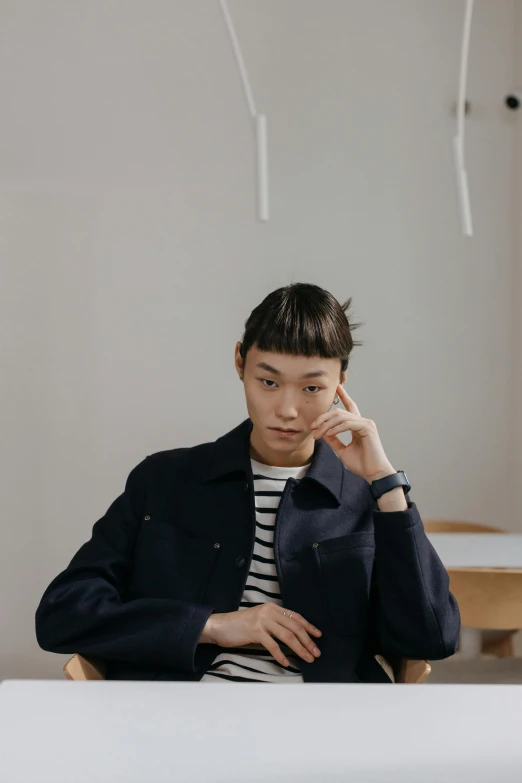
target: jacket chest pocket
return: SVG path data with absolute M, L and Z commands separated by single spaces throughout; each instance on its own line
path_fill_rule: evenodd
M 374 534 L 362 531 L 314 543 L 312 548 L 316 566 L 319 573 L 325 603 L 334 633 L 342 637 L 359 636 L 366 632 L 368 620 L 369 598 L 375 551 Z
M 165 520 L 150 517 L 143 522 L 136 548 L 132 586 L 132 592 L 143 597 L 159 597 L 196 602 L 202 601 L 209 581 L 221 553 L 221 543 L 199 535 L 191 535 Z

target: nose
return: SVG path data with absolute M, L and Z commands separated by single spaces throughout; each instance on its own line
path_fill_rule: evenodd
M 291 398 L 289 398 L 282 401 L 276 410 L 276 414 L 282 422 L 287 422 L 283 426 L 291 428 L 292 426 L 292 422 L 297 418 L 298 414 L 296 407 Z

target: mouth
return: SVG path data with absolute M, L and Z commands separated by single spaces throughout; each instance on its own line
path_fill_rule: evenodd
M 281 436 L 286 437 L 290 437 L 299 433 L 299 431 L 291 429 L 287 429 L 275 428 L 270 427 L 269 429 Z

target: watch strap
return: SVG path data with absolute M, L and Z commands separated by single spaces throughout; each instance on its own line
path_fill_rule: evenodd
M 410 491 L 411 487 L 405 472 L 400 470 L 395 473 L 374 481 L 370 485 L 370 491 L 374 500 L 378 500 L 385 493 L 397 487 L 402 486 L 406 495 Z

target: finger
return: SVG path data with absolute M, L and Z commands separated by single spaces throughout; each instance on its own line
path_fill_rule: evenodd
M 285 611 L 284 607 L 281 607 L 276 604 L 271 604 L 278 610 L 278 614 L 285 617 L 288 616 L 289 618 L 294 620 L 301 624 L 309 633 L 313 633 L 315 635 L 321 636 L 322 632 L 312 624 L 305 619 L 300 613 L 294 611 L 291 618 L 289 615 L 285 615 Z
M 277 643 L 269 633 L 263 633 L 260 637 L 259 641 L 271 654 L 274 658 L 278 662 L 285 666 L 289 665 L 289 661 L 286 658 L 281 649 Z
M 323 437 L 332 437 L 344 431 L 348 431 L 349 430 L 353 432 L 354 430 L 347 427 L 345 423 L 342 423 L 329 429 L 325 432 Z
M 334 419 L 339 419 L 342 417 L 353 416 L 356 418 L 353 414 L 343 410 L 335 409 L 319 416 L 314 422 L 310 425 L 312 430 L 316 430 L 324 424 L 333 420 Z
M 341 432 L 348 431 L 355 433 L 361 434 L 370 429 L 365 419 L 358 418 L 352 420 L 346 419 L 339 424 L 325 427 L 322 436 L 325 437 L 331 437 Z M 316 431 L 314 437 L 318 436 Z
M 346 411 L 336 411 L 330 416 L 316 427 L 313 428 L 314 437 L 318 438 L 323 436 L 326 431 L 330 428 L 339 424 L 346 419 L 347 415 L 348 415 Z
M 351 412 L 359 416 L 361 415 L 357 406 L 355 402 L 348 394 L 344 387 L 339 383 L 337 390 L 342 401 L 346 409 Z
M 348 448 L 339 437 L 335 436 L 330 436 L 326 435 L 327 440 L 325 441 L 332 449 L 338 458 L 342 460 L 342 456 L 346 449 Z
M 291 630 L 285 625 L 275 621 L 268 628 L 269 633 L 274 635 L 288 647 L 304 660 L 309 663 L 313 662 L 315 659 L 314 655 L 301 643 L 293 631 Z M 281 619 L 285 620 L 288 618 L 284 617 Z
M 341 426 L 342 428 L 338 430 L 339 432 L 348 431 L 357 432 L 364 429 L 366 420 L 361 417 L 346 411 L 338 411 L 336 416 L 331 418 L 316 429 L 314 429 L 314 438 L 316 439 L 324 436 L 331 429 Z
M 316 645 L 315 640 L 311 639 L 307 632 L 301 624 L 294 621 L 295 614 L 292 618 L 285 616 L 280 616 L 278 619 L 280 623 L 286 627 L 289 631 L 293 633 L 305 648 L 315 657 L 319 657 L 320 651 Z

